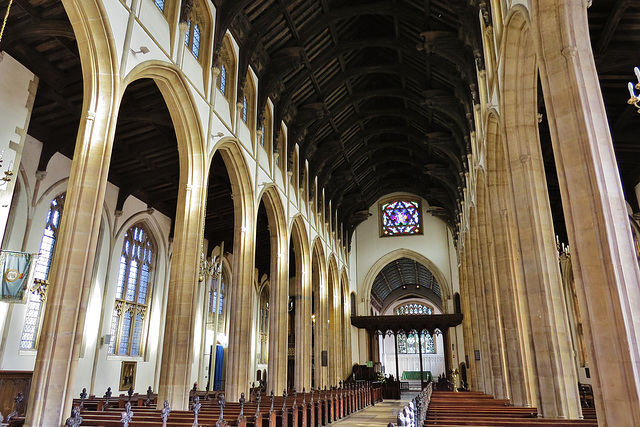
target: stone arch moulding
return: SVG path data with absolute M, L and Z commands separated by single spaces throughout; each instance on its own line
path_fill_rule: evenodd
M 444 303 L 451 298 L 451 285 L 442 272 L 432 261 L 423 255 L 408 249 L 398 249 L 388 253 L 376 261 L 366 274 L 363 283 L 362 289 L 358 292 L 361 296 L 361 301 L 363 304 L 358 311 L 363 313 L 368 312 L 368 308 L 371 304 L 370 297 L 372 286 L 375 279 L 379 272 L 389 263 L 400 258 L 407 258 L 413 260 L 422 264 L 430 270 L 436 278 L 441 290 L 441 296 L 443 304 L 443 310 L 446 314 L 448 305 Z

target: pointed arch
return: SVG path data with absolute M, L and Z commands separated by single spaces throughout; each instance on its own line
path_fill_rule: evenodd
M 407 258 L 422 264 L 430 270 L 438 282 L 441 290 L 441 296 L 443 301 L 450 299 L 452 296 L 452 289 L 451 285 L 447 280 L 444 274 L 430 259 L 419 253 L 408 249 L 401 248 L 387 253 L 375 262 L 366 274 L 362 284 L 362 288 L 360 292 L 360 298 L 361 304 L 358 308 L 358 313 L 368 313 L 371 305 L 371 294 L 373 283 L 376 277 L 385 266 L 396 259 L 403 258 Z M 445 312 L 447 314 L 448 307 L 444 306 Z

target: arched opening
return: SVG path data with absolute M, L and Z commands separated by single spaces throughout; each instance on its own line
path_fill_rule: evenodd
M 375 278 L 371 290 L 371 307 L 382 316 L 427 316 L 443 313 L 440 285 L 432 272 L 424 265 L 415 260 L 404 257 L 400 257 L 387 263 L 379 272 Z M 434 335 L 434 331 L 423 330 L 419 335 L 416 331 L 397 334 L 398 346 L 397 355 L 394 335 L 384 335 L 377 349 L 379 361 L 385 374 L 409 382 L 411 388 L 420 389 L 420 371 L 425 372 L 427 376 L 437 377 L 446 372 L 443 335 Z M 419 358 L 422 354 L 422 364 Z
M 232 290 L 231 275 L 224 269 L 226 257 L 233 257 L 234 251 L 234 233 L 235 221 L 231 182 L 226 165 L 220 152 L 216 152 L 212 159 L 209 171 L 207 187 L 207 208 L 205 215 L 204 237 L 208 243 L 211 255 L 217 255 L 217 261 L 220 265 L 215 277 L 207 281 L 210 296 L 209 301 L 208 319 L 206 325 L 206 338 L 203 357 L 206 361 L 207 382 L 211 390 L 225 390 L 229 322 L 234 310 L 229 310 L 229 303 Z

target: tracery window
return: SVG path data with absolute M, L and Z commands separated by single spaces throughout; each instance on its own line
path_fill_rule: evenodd
M 418 335 L 417 331 L 413 330 L 407 335 L 403 331 L 397 335 L 398 345 L 398 354 L 419 354 L 420 352 L 418 345 Z M 424 329 L 420 335 L 420 343 L 422 347 L 422 354 L 435 354 L 435 347 L 432 335 L 425 330 Z
M 157 8 L 162 12 L 164 12 L 165 4 L 165 0 L 154 0 L 154 2 Z
M 416 200 L 395 200 L 380 204 L 380 224 L 381 236 L 411 235 L 422 234 L 422 219 L 420 206 L 420 202 Z
M 115 307 L 112 316 L 110 332 L 112 336 L 108 351 L 111 354 L 134 356 L 140 356 L 144 350 L 144 342 L 146 318 L 149 312 L 149 305 L 153 283 L 152 276 L 156 255 L 155 246 L 146 228 L 140 223 L 131 227 L 125 234 L 119 269 L 116 291 Z
M 39 251 L 40 254 L 37 260 L 34 277 L 36 279 L 47 280 L 52 258 L 54 253 L 66 194 L 64 193 L 53 199 L 48 211 L 43 235 Z M 44 304 L 39 293 L 32 292 L 27 303 L 25 321 L 21 337 L 20 349 L 35 349 L 37 344 L 37 338 L 44 309 Z
M 429 306 L 424 304 L 416 303 L 409 303 L 402 306 L 396 308 L 395 313 L 397 315 L 429 315 L 433 314 L 433 309 Z
M 200 26 L 197 21 L 188 20 L 187 24 L 188 28 L 185 37 L 185 44 L 197 60 L 199 57 L 199 53 L 201 33 Z

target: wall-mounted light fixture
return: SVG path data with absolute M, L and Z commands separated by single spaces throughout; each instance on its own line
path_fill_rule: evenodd
M 131 50 L 134 55 L 141 53 L 142 54 L 146 54 L 150 52 L 149 48 L 145 46 L 140 46 L 138 51 L 134 51 L 132 48 Z

